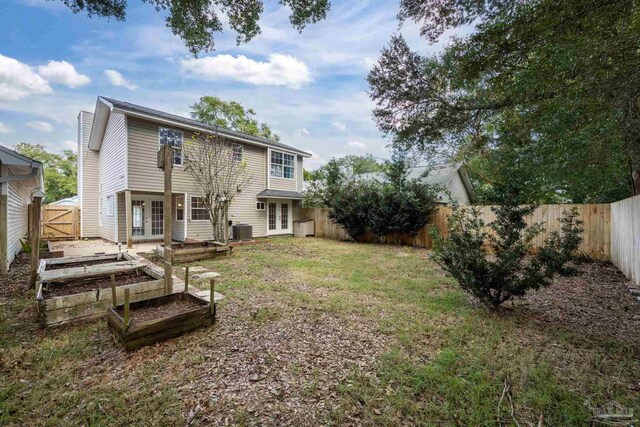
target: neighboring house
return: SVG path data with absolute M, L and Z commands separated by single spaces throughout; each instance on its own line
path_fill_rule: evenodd
M 20 240 L 28 235 L 28 208 L 33 196 L 44 197 L 43 165 L 39 162 L 4 147 L 0 145 L 0 275 L 5 275 L 16 256 L 22 248 Z
M 79 206 L 79 197 L 77 196 L 73 196 L 68 198 L 62 199 L 48 204 L 55 205 Z
M 470 204 L 474 201 L 475 195 L 474 189 L 464 166 L 463 163 L 455 163 L 430 167 L 426 166 L 421 166 L 409 168 L 408 175 L 408 179 L 416 179 L 422 177 L 422 181 L 428 184 L 437 185 L 445 189 L 437 195 L 440 203 L 447 204 L 451 202 L 451 199 L 456 200 L 459 204 L 464 205 Z M 384 174 L 379 173 L 366 173 L 359 176 L 365 179 L 375 179 L 380 181 L 384 180 Z M 423 176 L 428 170 L 428 174 L 425 178 Z
M 100 237 L 114 242 L 158 240 L 164 237 L 163 222 L 163 172 L 157 168 L 157 153 L 160 147 L 168 141 L 176 151 L 172 182 L 172 240 L 183 241 L 187 239 L 210 239 L 212 235 L 211 223 L 200 199 L 201 191 L 189 172 L 185 170 L 182 149 L 185 140 L 191 139 L 194 132 L 215 132 L 237 144 L 237 155 L 246 162 L 253 177 L 251 184 L 236 196 L 229 209 L 229 219 L 234 223 L 252 224 L 254 237 L 293 233 L 293 220 L 300 218 L 302 195 L 303 159 L 311 154 L 279 142 L 205 124 L 201 122 L 152 109 L 104 97 L 98 97 L 94 113 L 81 111 L 78 117 L 78 189 L 81 212 L 81 234 L 83 238 Z M 132 226 L 127 230 L 127 215 Z

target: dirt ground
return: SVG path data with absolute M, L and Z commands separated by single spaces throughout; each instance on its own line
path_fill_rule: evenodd
M 552 286 L 507 306 L 500 315 L 490 314 L 463 294 L 427 260 L 428 251 L 370 245 L 352 245 L 320 240 L 285 240 L 238 249 L 232 257 L 212 261 L 206 267 L 223 273 L 221 290 L 227 297 L 219 308 L 216 326 L 126 354 L 101 321 L 44 331 L 36 326 L 32 292 L 26 283 L 28 263 L 16 264 L 8 278 L 0 278 L 0 305 L 7 314 L 0 323 L 0 422 L 9 425 L 92 425 L 255 425 L 286 426 L 343 425 L 496 425 L 495 414 L 506 376 L 514 382 L 514 406 L 522 425 L 534 424 L 542 411 L 548 425 L 583 425 L 585 397 L 599 392 L 633 407 L 640 389 L 640 341 L 640 305 L 626 292 L 624 276 L 609 263 L 580 263 L 581 276 L 557 279 Z M 610 353 L 609 346 L 627 345 L 628 350 Z

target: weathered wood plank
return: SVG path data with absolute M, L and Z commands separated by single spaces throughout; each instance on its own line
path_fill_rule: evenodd
M 120 273 L 134 270 L 137 268 L 142 268 L 145 266 L 137 261 L 125 261 L 95 265 L 89 265 L 85 267 L 74 267 L 45 271 L 40 273 L 40 281 L 67 281 L 94 277 L 102 275 L 106 273 Z

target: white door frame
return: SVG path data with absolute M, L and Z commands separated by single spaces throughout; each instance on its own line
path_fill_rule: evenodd
M 293 205 L 292 200 L 288 199 L 266 199 L 266 207 L 267 213 L 266 217 L 267 227 L 267 235 L 272 235 L 293 234 Z M 270 206 L 273 202 L 276 205 L 275 210 L 276 215 L 275 222 L 276 227 L 273 231 L 269 229 L 269 214 Z M 282 205 L 288 206 L 288 215 L 287 228 L 282 228 Z
M 132 240 L 136 241 L 151 240 L 162 240 L 164 237 L 164 233 L 160 234 L 152 234 L 152 202 L 157 201 L 164 202 L 163 195 L 134 194 L 134 192 L 131 196 L 132 202 L 132 212 L 128 213 L 133 216 L 133 208 L 135 205 L 136 201 L 142 201 L 144 204 L 144 235 L 135 235 L 132 229 Z M 163 205 L 163 216 L 167 213 Z M 134 226 L 134 220 L 132 217 L 131 225 Z M 164 218 L 162 218 L 162 225 L 164 228 Z

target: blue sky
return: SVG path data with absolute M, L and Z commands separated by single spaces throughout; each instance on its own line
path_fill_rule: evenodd
M 103 95 L 186 116 L 190 105 L 203 95 L 215 95 L 227 100 L 235 100 L 256 111 L 258 120 L 266 122 L 280 135 L 282 141 L 314 153 L 305 166 L 312 169 L 334 156 L 370 153 L 383 159 L 389 156 L 388 141 L 377 129 L 371 117 L 372 103 L 367 94 L 366 74 L 392 35 L 399 31 L 396 16 L 399 5 L 394 1 L 334 1 L 327 19 L 298 33 L 288 23 L 289 9 L 267 0 L 261 22 L 262 34 L 247 44 L 235 46 L 235 33 L 229 30 L 217 36 L 215 51 L 193 58 L 179 39 L 166 29 L 163 14 L 139 0 L 129 0 L 126 23 L 71 13 L 60 1 L 28 0 L 4 0 L 0 5 L 0 145 L 11 146 L 22 141 L 42 144 L 54 151 L 75 147 L 77 137 L 76 116 L 81 109 L 93 111 L 96 95 Z M 436 52 L 442 45 L 431 46 L 419 39 L 415 25 L 404 25 L 401 30 L 412 46 L 423 52 Z

